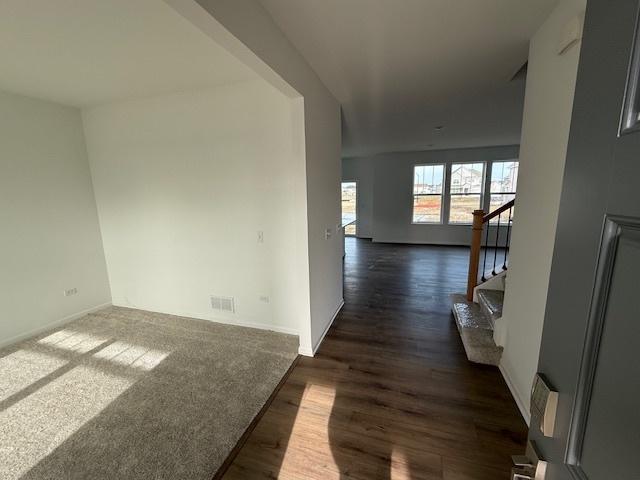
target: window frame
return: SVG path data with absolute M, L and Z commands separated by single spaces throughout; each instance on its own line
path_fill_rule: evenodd
M 492 162 L 482 161 L 458 161 L 449 163 L 448 168 L 450 174 L 450 178 L 453 179 L 453 165 L 469 165 L 482 164 L 483 168 L 481 183 L 481 189 L 479 193 L 474 193 L 470 194 L 466 193 L 452 193 L 452 185 L 450 181 L 447 185 L 447 201 L 448 205 L 447 220 L 447 225 L 454 226 L 468 226 L 473 224 L 473 219 L 468 222 L 451 222 L 451 211 L 452 199 L 455 195 L 461 197 L 474 195 L 475 196 L 479 196 L 479 209 L 483 209 L 486 201 L 487 184 L 488 174 L 488 165 Z
M 490 175 L 487 182 L 488 186 L 488 191 L 486 197 L 487 204 L 491 209 L 491 200 L 493 195 L 511 195 L 515 198 L 517 195 L 517 179 L 519 176 L 519 157 L 514 159 L 509 159 L 495 160 L 491 161 L 491 168 Z M 492 185 L 493 169 L 496 163 L 516 163 L 518 166 L 518 170 L 516 178 L 516 190 L 507 192 L 492 192 Z M 497 220 L 493 218 L 490 222 L 491 225 L 497 224 Z
M 422 163 L 413 165 L 412 173 L 413 173 L 411 185 L 411 225 L 444 225 L 445 205 L 445 197 L 447 181 L 447 162 L 435 162 L 433 163 Z M 426 194 L 415 194 L 415 188 L 416 168 L 421 167 L 428 167 L 430 166 L 437 167 L 442 167 L 442 186 L 441 193 L 437 194 L 436 193 Z M 415 216 L 415 203 L 416 197 L 427 197 L 430 196 L 441 196 L 439 221 L 435 222 L 431 221 L 424 221 L 418 222 L 414 220 Z
M 519 160 L 515 159 L 511 159 L 509 160 L 498 160 L 492 161 L 492 169 L 491 173 L 493 176 L 493 169 L 496 163 L 502 163 L 504 164 L 508 163 L 513 163 L 518 165 L 518 173 L 516 176 L 516 184 L 517 182 L 517 178 L 519 175 Z M 489 195 L 499 195 L 497 194 L 513 195 L 515 196 L 517 192 L 517 184 L 516 186 L 516 190 L 507 192 L 493 192 L 491 187 L 492 185 L 492 179 L 490 178 L 488 183 L 489 187 Z

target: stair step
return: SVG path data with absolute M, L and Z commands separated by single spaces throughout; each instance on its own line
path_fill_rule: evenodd
M 480 307 L 484 313 L 489 319 L 492 326 L 496 323 L 494 322 L 502 317 L 502 313 L 504 297 L 504 291 L 488 289 L 477 289 L 477 295 Z
M 493 338 L 493 331 L 490 319 L 487 317 L 478 304 L 472 302 L 468 302 L 463 295 L 454 295 L 452 299 L 453 303 L 452 309 L 456 324 L 464 346 L 467 357 L 472 362 L 497 366 L 499 364 L 503 348 L 495 345 Z
M 480 330 L 493 331 L 492 326 L 487 316 L 482 311 L 480 307 L 477 303 L 465 301 L 461 302 L 455 302 L 453 305 L 454 313 L 456 316 L 458 324 L 462 329 L 476 329 Z

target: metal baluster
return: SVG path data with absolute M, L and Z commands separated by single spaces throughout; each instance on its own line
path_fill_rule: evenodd
M 495 271 L 497 260 L 497 251 L 499 242 L 500 230 L 500 224 L 502 212 L 498 216 L 497 228 L 496 233 L 496 238 L 494 250 L 494 259 L 493 266 L 492 275 L 496 276 L 496 269 Z
M 510 234 L 512 222 L 512 207 L 509 208 L 509 213 L 507 229 L 507 236 L 504 261 L 503 267 L 503 271 L 508 269 L 507 264 L 508 255 L 510 247 Z
M 488 224 L 486 228 L 485 241 L 484 251 L 483 264 L 482 275 L 481 279 L 483 282 L 487 280 L 486 275 L 486 266 L 487 256 L 488 242 L 489 230 L 489 226 Z

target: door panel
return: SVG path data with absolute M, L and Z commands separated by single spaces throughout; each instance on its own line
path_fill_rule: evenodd
M 578 478 L 633 478 L 638 466 L 624 459 L 633 459 L 639 438 L 640 412 L 637 408 L 638 385 L 632 379 L 640 379 L 640 364 L 637 360 L 640 344 L 640 303 L 638 299 L 637 275 L 640 270 L 640 220 L 611 217 L 606 220 L 591 311 L 585 342 L 568 443 L 567 462 Z M 626 376 L 627 381 L 622 381 L 622 376 Z
M 586 479 L 591 480 L 640 479 L 640 471 L 636 457 L 640 447 L 640 416 L 637 406 L 640 402 L 640 306 L 640 181 L 640 130 L 621 135 L 619 130 L 633 49 L 639 0 L 588 0 L 563 186 L 539 363 L 539 370 L 560 393 L 555 438 L 545 438 L 533 428 L 529 432 L 543 459 L 549 460 L 546 480 Z

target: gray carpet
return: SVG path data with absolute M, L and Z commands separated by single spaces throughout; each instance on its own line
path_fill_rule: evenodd
M 297 354 L 298 338 L 294 336 L 136 310 L 113 307 L 88 315 L 53 331 L 0 351 L 0 479 L 55 479 L 211 479 L 293 362 Z

